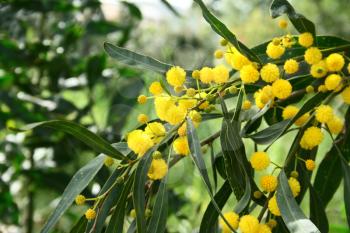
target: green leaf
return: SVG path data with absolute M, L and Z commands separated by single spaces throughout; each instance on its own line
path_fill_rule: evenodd
M 245 176 L 245 189 L 244 193 L 242 197 L 235 206 L 234 211 L 235 213 L 240 214 L 248 205 L 250 201 L 251 197 L 251 187 L 249 178 L 247 174 Z
M 277 198 L 278 206 L 281 212 L 281 215 L 287 227 L 291 233 L 320 233 L 316 226 L 307 218 L 298 205 L 293 196 L 289 186 L 288 180 L 284 172 L 285 171 L 281 171 L 278 179 Z
M 350 202 L 349 198 L 350 194 L 350 168 L 349 164 L 342 159 L 341 160 L 342 168 L 344 179 L 344 199 L 346 215 L 349 227 L 350 227 Z
M 205 163 L 203 159 L 202 151 L 201 148 L 197 133 L 192 122 L 190 118 L 188 118 L 187 121 L 187 136 L 191 154 L 191 157 L 197 167 L 198 168 L 202 178 L 211 193 L 212 193 L 213 190 L 210 182 Z
M 147 229 L 147 233 L 162 233 L 166 232 L 166 225 L 168 214 L 168 201 L 167 180 L 167 175 L 161 182 L 158 191 L 153 209 L 151 218 Z
M 118 193 L 121 194 L 115 197 L 118 199 L 113 199 L 117 201 L 116 202 L 115 208 L 113 212 L 105 233 L 122 233 L 123 231 L 124 224 L 125 208 L 127 201 L 128 196 L 131 190 L 132 185 L 134 180 L 134 172 L 128 179 L 124 186 L 121 187 L 122 191 Z
M 176 9 L 166 0 L 161 0 L 162 3 L 175 15 L 179 17 L 180 15 Z
M 79 220 L 73 227 L 70 231 L 70 233 L 85 233 L 86 227 L 86 226 L 88 222 L 84 214 Z
M 271 5 L 270 10 L 270 15 L 274 18 L 278 17 L 284 14 L 288 14 L 288 17 L 296 29 L 301 33 L 305 32 L 309 32 L 313 34 L 315 38 L 315 25 L 309 20 L 304 16 L 295 12 L 295 11 L 291 4 L 286 0 L 274 0 Z
M 35 123 L 29 124 L 19 129 L 12 128 L 12 130 L 19 131 L 24 131 L 31 130 L 38 127 L 46 127 L 50 128 L 70 134 L 90 147 L 97 152 L 102 153 L 120 160 L 124 160 L 126 158 L 116 149 L 110 145 L 110 143 L 99 136 L 90 131 L 84 127 L 76 123 L 70 121 L 62 120 L 52 120 L 50 121 L 46 121 Z
M 210 25 L 214 31 L 225 39 L 233 45 L 242 53 L 248 57 L 251 61 L 255 61 L 256 62 L 261 63 L 259 59 L 253 52 L 237 39 L 235 35 L 218 19 L 211 13 L 205 5 L 202 0 L 194 0 L 200 7 L 202 11 L 203 16 L 205 19 Z
M 208 192 L 214 207 L 226 223 L 227 223 L 227 221 L 224 217 L 219 206 L 218 205 L 215 201 L 213 194 L 212 189 L 207 172 L 207 170 L 203 159 L 202 156 L 201 148 L 197 133 L 192 122 L 190 118 L 187 118 L 187 136 L 191 154 L 190 152 L 191 157 L 199 171 L 202 179 Z M 230 229 L 234 231 L 235 233 L 234 229 Z
M 137 232 L 140 233 L 145 233 L 146 231 L 145 208 L 145 184 L 147 180 L 147 173 L 149 169 L 152 159 L 152 153 L 157 149 L 153 148 L 152 148 L 141 158 L 135 172 L 135 179 L 133 189 L 133 199 L 134 207 L 136 214 L 136 218 Z
M 104 48 L 108 55 L 113 58 L 124 64 L 150 70 L 157 72 L 163 73 L 167 72 L 170 68 L 174 66 L 175 65 L 167 64 L 155 59 L 129 50 L 121 47 L 119 47 L 107 42 L 104 43 Z M 187 70 L 186 72 L 189 77 L 193 71 Z
M 62 195 L 62 197 L 53 213 L 51 215 L 41 231 L 43 233 L 47 233 L 52 229 L 59 219 L 64 213 L 71 205 L 75 199 L 77 195 L 81 193 L 87 186 L 104 164 L 105 155 L 99 155 L 99 156 L 90 161 L 89 163 L 80 169 L 78 171 L 72 178 Z
M 218 218 L 219 214 L 215 207 L 214 206 L 213 202 L 211 201 L 208 205 L 204 214 L 202 218 L 199 233 L 210 233 L 215 232 L 215 228 Z M 214 199 L 220 209 L 221 210 L 224 206 L 232 193 L 229 182 L 226 180 L 225 182 L 216 194 L 215 193 Z
M 264 108 L 259 111 L 254 115 L 251 118 L 245 125 L 241 131 L 241 135 L 244 137 L 248 134 L 250 133 L 259 127 L 261 123 L 262 117 L 270 108 L 271 105 L 269 101 L 264 107 Z
M 329 226 L 327 216 L 325 211 L 325 207 L 319 195 L 309 181 L 308 187 L 309 185 L 310 201 L 310 220 L 319 228 L 321 232 L 329 232 Z
M 108 179 L 104 185 L 99 193 L 99 195 L 100 195 L 104 194 L 107 190 L 109 192 L 107 196 L 103 201 L 102 205 L 98 208 L 98 213 L 94 221 L 90 221 L 88 224 L 87 228 L 88 232 L 93 230 L 94 233 L 98 233 L 101 232 L 104 226 L 105 221 L 109 215 L 109 213 L 112 207 L 118 199 L 118 198 L 122 192 L 123 188 L 123 184 L 120 183 L 116 184 L 115 183 L 118 177 L 124 173 L 125 169 L 116 169 Z
M 318 194 L 324 205 L 326 207 L 330 201 L 337 190 L 341 182 L 343 176 L 341 168 L 341 162 L 338 153 L 337 149 L 333 146 L 328 152 L 318 167 L 314 183 L 314 188 Z

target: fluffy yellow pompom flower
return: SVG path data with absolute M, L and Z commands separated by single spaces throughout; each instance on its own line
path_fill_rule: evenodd
M 197 91 L 193 88 L 188 88 L 186 91 L 186 95 L 190 97 L 191 97 L 195 96 L 196 92 Z
M 182 108 L 187 111 L 187 110 L 192 108 L 196 106 L 197 102 L 197 100 L 195 99 L 181 99 L 178 101 L 178 105 L 181 109 Z
M 264 177 L 263 175 L 260 181 L 261 186 L 264 191 L 271 192 L 275 191 L 277 187 L 278 182 L 276 177 L 271 175 L 265 175 Z
M 282 113 L 282 116 L 284 120 L 288 119 L 292 119 L 299 111 L 299 108 L 295 106 L 291 105 L 290 105 L 286 107 L 285 107 Z
M 75 202 L 77 205 L 83 205 L 84 204 L 86 200 L 85 196 L 82 195 L 78 195 L 77 197 L 76 195 Z
M 245 110 L 249 110 L 252 106 L 252 105 L 251 101 L 247 100 L 245 100 L 242 104 L 242 109 Z
M 325 85 L 328 90 L 335 90 L 340 86 L 342 79 L 340 75 L 336 74 L 332 74 L 328 76 L 327 77 L 325 80 Z
M 255 170 L 262 170 L 266 169 L 269 165 L 270 163 L 270 159 L 267 153 L 262 151 L 260 152 L 254 152 L 251 157 L 250 160 L 250 162 L 252 166 Z
M 278 21 L 278 26 L 282 29 L 283 29 L 287 28 L 288 24 L 288 22 L 284 19 L 282 19 Z
M 322 59 L 322 55 L 321 51 L 317 48 L 316 47 L 312 47 L 310 48 L 309 48 L 305 51 L 304 58 L 307 63 L 311 65 L 315 64 L 321 61 Z
M 145 104 L 147 101 L 147 97 L 145 95 L 141 95 L 137 97 L 139 98 L 137 100 L 139 104 Z
M 163 89 L 160 82 L 156 81 L 158 82 L 152 82 L 149 88 L 150 93 L 152 93 L 154 95 L 158 95 L 162 93 L 163 91 Z
M 234 212 L 228 212 L 224 214 L 224 216 L 227 221 L 232 228 L 236 230 L 238 228 L 239 220 L 239 215 Z M 221 217 L 219 223 L 223 233 L 230 233 L 231 231 L 230 227 L 228 226 L 222 218 Z
M 201 122 L 202 118 L 201 114 L 195 110 L 191 110 L 193 111 L 190 111 L 189 116 L 193 122 L 197 122 L 197 123 Z
M 227 82 L 229 78 L 229 72 L 227 68 L 223 65 L 217 65 L 213 70 L 213 78 L 215 83 L 220 84 Z
M 191 78 L 198 79 L 200 78 L 200 71 L 198 70 L 194 70 L 191 75 L 193 77 Z
M 340 71 L 343 67 L 345 63 L 343 56 L 337 53 L 332 53 L 334 54 L 330 54 L 326 59 L 326 62 L 328 70 L 333 72 Z
M 276 216 L 281 216 L 280 210 L 278 206 L 277 201 L 276 195 L 274 195 L 268 202 L 268 208 L 271 213 Z
M 152 122 L 147 125 L 145 129 L 145 133 L 147 133 L 152 139 L 154 143 L 156 143 L 160 142 L 165 135 L 166 134 L 166 130 L 162 123 L 156 122 Z
M 323 92 L 324 93 L 328 91 L 325 85 L 320 85 L 318 88 L 318 92 Z
M 305 130 L 305 131 L 301 139 L 300 144 L 303 149 L 310 150 L 319 145 L 323 140 L 324 136 L 320 128 L 313 126 L 312 126 Z
M 132 130 L 127 136 L 127 143 L 129 148 L 133 151 L 140 156 L 143 156 L 147 150 L 151 148 L 154 144 L 151 138 L 148 134 L 141 130 Z
M 277 59 L 281 57 L 284 53 L 285 52 L 285 48 L 284 47 L 280 45 L 276 45 L 272 42 L 270 42 L 267 47 L 266 52 L 266 53 L 269 57 L 273 59 Z
M 148 120 L 149 120 L 147 115 L 143 114 L 139 114 L 137 118 L 137 121 L 142 124 L 144 124 L 148 122 Z
M 247 84 L 252 83 L 254 83 L 259 80 L 259 71 L 252 65 L 245 65 L 240 71 L 240 77 L 243 83 Z
M 310 74 L 315 78 L 321 78 L 325 76 L 326 76 L 326 75 L 328 71 L 326 64 L 327 63 L 323 60 L 322 60 L 317 63 L 312 65 L 310 69 Z
M 266 224 L 259 224 L 259 227 L 257 232 L 255 233 L 271 233 L 271 228 Z
M 268 220 L 267 224 L 270 228 L 271 229 L 275 228 L 277 225 L 277 221 L 274 219 L 269 219 L 269 222 Z
M 179 123 L 185 119 L 187 110 L 179 106 L 173 105 L 171 106 L 170 106 L 166 114 L 166 116 L 165 121 L 166 121 L 172 125 L 175 125 Z
M 277 79 L 272 85 L 272 89 L 273 95 L 280 99 L 284 99 L 289 97 L 291 95 L 292 91 L 292 86 L 288 80 L 281 79 Z
M 254 93 L 255 102 L 257 107 L 261 109 L 267 104 L 270 100 L 273 101 L 274 97 L 272 90 L 272 88 L 270 85 L 266 85 L 261 89 Z
M 294 122 L 295 125 L 300 126 L 304 125 L 310 117 L 310 113 L 306 113 L 304 114 L 300 117 Z
M 174 105 L 175 105 L 175 101 L 170 97 L 168 96 L 164 97 L 160 97 L 160 96 L 155 98 L 154 103 L 157 116 L 162 120 L 163 120 L 164 122 L 167 117 L 167 112 L 170 107 Z
M 228 53 L 225 54 L 225 58 L 227 63 L 231 65 L 235 70 L 240 70 L 245 66 L 251 64 L 251 61 L 246 57 L 240 53 L 236 50 L 236 51 Z
M 91 209 L 89 209 L 85 212 L 85 216 L 87 220 L 91 220 L 95 218 L 96 217 L 96 213 L 95 210 L 94 210 L 90 208 Z
M 300 45 L 307 48 L 313 45 L 314 39 L 311 33 L 307 32 L 300 34 L 298 38 L 298 41 Z
M 214 57 L 217 59 L 219 59 L 223 58 L 224 53 L 222 53 L 224 52 L 220 50 L 216 50 L 214 53 Z
M 175 152 L 176 153 L 182 155 L 189 155 L 190 151 L 189 149 L 188 140 L 186 136 L 183 136 L 176 139 L 175 140 L 173 144 L 173 148 Z
M 186 78 L 186 74 L 185 70 L 178 66 L 174 66 L 176 67 L 173 67 L 167 71 L 166 76 L 167 81 L 171 86 L 176 87 L 182 86 L 184 83 Z
M 153 159 L 147 174 L 150 179 L 155 180 L 159 180 L 163 178 L 167 174 L 168 168 L 166 161 L 162 159 Z
M 246 215 L 242 216 L 239 222 L 239 229 L 240 229 L 242 233 L 255 233 L 258 231 L 259 227 L 259 222 L 257 218 L 251 215 Z
M 292 59 L 288 59 L 284 64 L 284 69 L 287 74 L 293 74 L 299 70 L 299 64 L 296 60 Z
M 187 127 L 186 123 L 185 123 L 181 125 L 177 132 L 178 132 L 178 134 L 180 137 L 185 136 L 186 136 L 187 132 Z
M 331 120 L 327 122 L 327 125 L 331 133 L 335 134 L 339 134 L 342 130 L 344 125 L 344 123 L 339 117 L 335 116 L 331 119 Z
M 331 120 L 333 117 L 334 116 L 332 107 L 328 105 L 323 105 L 323 104 L 318 107 L 317 107 L 315 112 L 316 112 L 315 116 L 317 121 L 321 123 L 325 123 Z
M 113 165 L 114 163 L 114 159 L 111 157 L 107 156 L 104 161 L 104 165 L 107 167 L 109 167 Z
M 310 159 L 309 159 L 305 161 L 305 165 L 307 170 L 312 171 L 315 169 L 315 165 L 316 166 L 314 161 Z
M 346 87 L 342 92 L 341 95 L 343 100 L 346 104 L 350 104 L 350 86 Z
M 270 83 L 275 81 L 276 80 L 280 77 L 280 74 L 278 66 L 274 64 L 270 63 L 269 63 L 265 65 L 264 65 L 260 71 L 261 78 L 266 82 Z
M 203 67 L 200 71 L 200 79 L 203 83 L 207 84 L 213 81 L 214 81 L 214 73 L 212 68 L 207 67 Z
M 289 35 L 285 35 L 282 39 L 282 43 L 283 47 L 287 48 L 291 48 L 295 43 L 291 35 L 287 34 Z
M 291 189 L 293 196 L 293 197 L 297 197 L 299 195 L 301 188 L 299 181 L 295 178 L 294 177 L 290 177 L 288 181 L 290 189 Z

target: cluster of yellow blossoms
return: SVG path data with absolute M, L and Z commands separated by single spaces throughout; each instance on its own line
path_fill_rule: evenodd
M 273 228 L 277 225 L 277 223 L 274 219 L 270 219 L 266 224 L 262 223 L 259 223 L 259 220 L 255 217 L 251 215 L 245 215 L 241 217 L 239 217 L 239 215 L 234 212 L 228 212 L 223 215 L 231 227 L 235 230 L 239 229 L 241 233 L 271 233 Z M 223 219 L 220 219 L 220 224 L 223 233 L 228 233 L 232 232 L 230 228 L 227 224 Z

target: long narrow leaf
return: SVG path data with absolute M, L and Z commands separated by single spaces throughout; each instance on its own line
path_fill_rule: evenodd
M 279 184 L 277 190 L 277 200 L 278 206 L 281 212 L 281 215 L 287 227 L 291 233 L 320 233 L 319 229 L 307 218 L 298 205 L 294 198 L 289 186 L 288 180 L 283 170 L 281 172 L 278 178 Z
M 103 165 L 105 157 L 105 155 L 100 155 L 92 160 L 86 165 L 79 170 L 72 178 L 62 195 L 62 197 L 53 213 L 51 215 L 41 231 L 43 233 L 48 233 L 52 229 L 59 219 L 70 206 L 73 202 L 76 196 L 81 193 L 95 176 L 100 169 Z
M 70 134 L 90 147 L 94 150 L 99 153 L 104 153 L 104 154 L 115 158 L 123 161 L 126 157 L 123 155 L 108 142 L 104 139 L 90 131 L 84 127 L 76 123 L 70 121 L 62 120 L 52 120 L 50 121 L 46 121 L 30 124 L 27 125 L 19 129 L 11 129 L 17 131 L 24 131 L 31 130 L 38 127 L 46 127 L 50 128 Z

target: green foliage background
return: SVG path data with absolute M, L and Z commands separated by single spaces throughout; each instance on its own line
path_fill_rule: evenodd
M 171 64 L 178 64 L 190 69 L 206 64 L 214 64 L 210 56 L 218 45 L 218 38 L 203 20 L 199 7 L 195 5 L 187 12 L 176 11 L 172 8 L 166 8 L 167 21 L 155 22 L 144 17 L 137 4 L 117 1 L 121 16 L 111 21 L 106 19 L 101 9 L 99 1 L 83 0 L 78 5 L 71 1 L 47 0 L 26 1 L 22 0 L 0 1 L 0 156 L 0 227 L 8 230 L 11 225 L 24 232 L 38 232 L 51 212 L 57 201 L 51 202 L 61 194 L 73 174 L 95 156 L 95 152 L 67 134 L 48 129 L 34 129 L 31 134 L 25 133 L 15 134 L 5 129 L 10 126 L 20 127 L 29 123 L 56 119 L 69 120 L 83 125 L 111 142 L 119 141 L 126 132 L 136 126 L 135 119 L 139 112 L 153 114 L 150 105 L 136 107 L 134 98 L 140 93 L 147 92 L 143 87 L 152 80 L 161 78 L 159 75 L 120 65 L 108 58 L 103 48 L 103 42 L 106 41 L 151 55 Z M 178 165 L 169 174 L 171 213 L 168 224 L 168 232 L 190 232 L 201 224 L 197 215 L 203 213 L 210 199 L 207 195 L 203 195 L 205 188 L 192 162 L 188 160 Z M 217 15 L 230 26 L 244 43 L 251 46 L 281 34 L 268 12 L 269 3 L 265 1 L 223 1 L 206 1 Z M 350 40 L 350 32 L 347 26 L 350 16 L 348 1 L 314 0 L 316 1 L 292 1 L 295 8 L 313 20 L 322 34 L 334 34 Z M 342 188 L 340 188 L 326 210 L 331 223 L 330 232 L 348 232 L 344 207 L 342 200 Z M 68 232 L 84 210 L 80 207 L 71 207 L 55 228 L 55 232 Z M 98 184 L 102 185 L 108 177 L 110 172 L 107 168 L 103 168 L 98 174 L 93 185 L 85 189 L 84 194 L 90 195 Z M 290 139 L 284 136 L 270 153 L 275 156 L 274 161 L 281 162 L 278 155 L 287 152 L 285 145 Z M 219 124 L 220 120 L 214 120 L 204 124 L 199 130 L 199 137 L 210 134 L 213 127 Z M 327 153 L 332 142 L 326 142 L 320 148 L 321 153 Z M 210 159 L 210 147 L 206 157 L 208 164 Z M 309 206 L 308 197 L 301 206 Z M 232 198 L 228 207 L 233 207 L 235 202 Z M 190 203 L 179 209 L 179 203 Z M 214 144 L 214 148 L 218 148 L 219 144 Z

